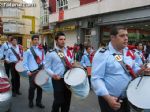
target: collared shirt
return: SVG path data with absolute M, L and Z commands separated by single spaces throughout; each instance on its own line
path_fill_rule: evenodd
M 4 58 L 3 57 L 3 52 L 0 46 L 0 59 Z
M 33 71 L 38 69 L 39 67 L 39 66 L 34 58 L 34 57 L 30 49 L 29 49 L 25 52 L 24 53 L 23 60 L 24 58 L 23 63 L 23 65 L 27 71 Z M 45 60 L 42 60 L 42 56 L 43 54 L 45 58 L 45 55 L 43 53 L 45 52 L 37 47 L 39 46 L 32 46 L 37 56 L 39 56 L 39 57 L 42 61 L 41 60 L 41 64 L 45 64 L 42 62 Z
M 11 46 L 11 48 L 9 48 L 6 55 L 6 58 L 5 59 L 9 62 L 11 63 L 11 62 L 17 62 L 17 61 L 20 61 L 17 59 L 16 55 L 13 53 L 12 49 L 14 49 L 15 51 L 21 57 L 21 53 L 20 53 L 19 46 L 17 45 L 16 46 Z M 11 48 L 13 48 L 11 49 Z
M 91 48 L 90 53 L 94 52 L 94 50 L 95 49 Z M 85 48 L 84 50 L 84 54 L 87 54 L 87 52 Z
M 118 97 L 120 96 L 125 97 L 125 92 L 128 84 L 131 79 L 132 79 L 130 75 L 127 74 L 120 64 L 113 55 L 115 52 L 115 54 L 119 54 L 121 56 L 122 60 L 125 64 L 127 64 L 133 69 L 136 74 L 139 69 L 140 69 L 139 65 L 135 63 L 135 60 L 134 60 L 129 56 L 126 55 L 128 50 L 127 48 L 123 49 L 123 54 L 122 54 L 114 49 L 110 41 L 108 48 L 109 49 L 104 52 L 101 52 L 101 49 L 98 50 L 95 55 L 93 60 L 92 67 L 92 71 L 91 80 L 95 93 L 99 96 L 110 95 Z
M 11 48 L 12 44 L 8 42 L 5 42 L 1 47 L 1 52 L 2 50 L 1 54 L 2 52 L 4 56 L 6 56 L 8 49 Z
M 87 53 L 82 56 L 80 64 L 84 67 L 88 67 L 91 66 L 90 57 L 91 56 Z
M 136 49 L 135 50 L 134 54 L 135 56 L 135 62 L 139 64 L 140 66 L 144 64 L 145 58 L 142 52 L 143 51 L 140 51 Z M 143 57 L 143 61 L 142 59 Z
M 62 61 L 58 55 L 55 51 L 56 49 L 58 53 L 60 49 L 61 51 L 61 49 L 57 47 L 51 52 L 47 52 L 45 60 L 45 69 L 51 76 L 55 74 L 56 75 L 58 75 L 63 78 L 64 76 L 65 70 L 65 66 Z M 67 54 L 67 49 L 66 46 L 62 52 L 64 53 L 65 57 L 67 57 L 68 61 L 72 64 L 73 62 L 73 58 L 68 57 Z

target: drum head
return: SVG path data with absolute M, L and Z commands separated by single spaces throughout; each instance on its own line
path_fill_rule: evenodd
M 131 82 L 128 86 L 127 91 L 127 96 L 129 101 L 134 105 L 139 108 L 146 109 L 150 109 L 150 88 L 149 90 L 150 84 L 150 76 L 143 76 L 143 77 L 138 87 L 137 86 L 138 83 L 141 77 L 139 77 L 132 81 Z
M 23 66 L 23 61 L 20 61 L 16 63 L 15 67 L 16 71 L 20 72 L 24 72 L 25 70 L 25 68 Z
M 69 70 L 68 70 L 64 76 L 64 80 L 68 85 L 75 86 L 79 85 L 85 81 L 86 79 L 86 77 L 87 75 L 85 70 L 81 68 L 73 68 Z
M 35 83 L 40 86 L 44 85 L 48 80 L 49 77 L 46 71 L 44 70 L 40 70 L 37 74 L 35 78 Z

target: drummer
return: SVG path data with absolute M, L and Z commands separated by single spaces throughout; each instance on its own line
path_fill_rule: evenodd
M 136 74 L 141 74 L 141 72 L 145 71 L 149 71 L 149 69 L 143 68 L 142 69 L 136 64 L 134 59 L 132 55 L 129 55 L 127 46 L 128 44 L 128 34 L 127 29 L 123 26 L 115 26 L 111 28 L 110 36 L 111 40 L 109 43 L 108 47 L 99 49 L 96 53 L 93 60 L 92 67 L 92 72 L 91 81 L 93 88 L 95 92 L 98 97 L 99 103 L 101 110 L 101 112 L 130 112 L 125 92 L 128 84 L 131 79 L 136 77 L 135 73 Z
M 2 43 L 1 50 L 1 52 L 3 56 L 4 61 L 4 65 L 7 76 L 9 77 L 10 71 L 10 64 L 6 62 L 5 58 L 7 53 L 8 49 L 11 48 L 11 44 L 12 46 L 11 41 L 12 36 L 10 35 L 8 35 L 7 38 L 7 43 L 6 41 L 3 45 Z
M 137 42 L 136 47 L 137 48 L 133 50 L 136 50 L 134 51 L 135 59 L 136 64 L 137 63 L 142 67 L 144 64 L 146 60 L 145 58 L 143 49 L 144 47 L 142 43 L 143 42 Z
M 11 77 L 12 89 L 12 96 L 15 97 L 17 96 L 15 95 L 21 95 L 20 90 L 19 92 L 20 88 L 20 76 L 18 72 L 16 71 L 15 66 L 15 65 L 18 61 L 24 59 L 22 58 L 23 54 L 23 49 L 20 49 L 19 45 L 17 43 L 17 39 L 13 37 L 12 36 L 11 41 L 12 45 L 10 49 L 8 49 L 6 56 L 6 62 L 10 64 Z
M 82 66 L 88 71 L 90 72 L 91 71 L 86 69 L 92 68 L 91 67 L 92 60 L 91 57 L 91 46 L 86 46 L 85 50 L 86 48 L 86 52 L 84 54 L 81 59 L 81 62 L 80 62 Z M 90 81 L 91 73 L 88 73 L 89 83 Z M 90 84 L 91 86 L 91 83 Z
M 51 112 L 59 112 L 59 109 L 61 109 L 61 112 L 69 112 L 70 105 L 71 99 L 71 92 L 66 85 L 64 81 L 64 76 L 65 72 L 71 68 L 72 67 L 73 59 L 70 55 L 66 55 L 71 53 L 68 52 L 70 52 L 65 45 L 65 40 L 66 38 L 64 33 L 62 32 L 58 32 L 56 35 L 55 39 L 56 43 L 56 48 L 55 46 L 54 50 L 49 51 L 46 55 L 45 63 L 45 68 L 48 73 L 48 74 L 52 76 L 52 81 L 54 92 L 54 99 Z
M 28 97 L 29 101 L 29 108 L 33 108 L 34 106 L 33 102 L 35 90 L 36 88 L 37 90 L 36 105 L 37 107 L 41 108 L 45 108 L 45 106 L 41 103 L 42 97 L 42 90 L 39 86 L 34 83 L 34 81 L 35 77 L 39 70 L 41 70 L 43 66 L 44 55 L 44 51 L 42 47 L 42 46 L 39 45 L 39 35 L 33 35 L 32 38 L 32 44 L 31 48 L 27 50 L 24 54 L 24 59 L 23 63 L 29 77 L 29 93 Z

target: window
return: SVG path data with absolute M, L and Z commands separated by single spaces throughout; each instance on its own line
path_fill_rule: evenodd
M 57 5 L 59 10 L 63 10 L 68 9 L 68 0 L 57 0 Z
M 92 38 L 91 33 L 91 29 L 86 29 L 84 30 L 85 38 L 85 42 L 88 42 L 86 43 L 91 44 L 91 36 Z

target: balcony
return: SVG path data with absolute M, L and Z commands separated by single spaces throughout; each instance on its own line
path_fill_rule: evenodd
M 46 26 L 50 25 L 49 24 L 49 20 L 48 22 L 49 18 L 49 15 L 44 15 L 40 17 L 40 25 L 41 27 Z
M 1 17 L 6 18 L 14 18 L 19 19 L 20 18 L 21 10 L 20 10 L 17 8 L 3 8 L 2 10 L 1 8 L 0 15 Z

